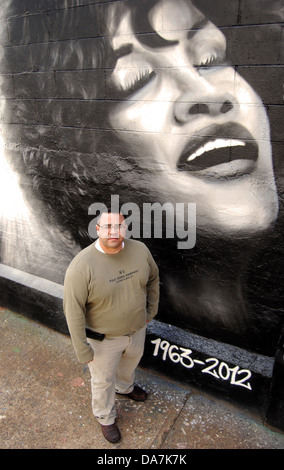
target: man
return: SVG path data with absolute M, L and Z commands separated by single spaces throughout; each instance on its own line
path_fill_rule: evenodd
M 96 226 L 99 238 L 91 245 L 81 251 L 70 264 L 66 272 L 64 287 L 64 310 L 73 345 L 79 362 L 88 363 L 91 375 L 93 412 L 101 426 L 104 437 L 112 443 L 120 441 L 120 432 L 116 424 L 115 393 L 124 394 L 137 401 L 144 401 L 147 397 L 147 392 L 134 384 L 135 371 L 144 351 L 146 324 L 157 314 L 159 297 L 159 275 L 157 266 L 149 250 L 142 242 L 134 240 L 125 240 L 127 226 L 123 214 L 109 211 L 101 213 Z

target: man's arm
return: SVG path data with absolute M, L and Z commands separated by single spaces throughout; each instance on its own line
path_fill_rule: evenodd
M 157 266 L 150 252 L 149 253 L 149 257 L 150 273 L 147 285 L 147 321 L 150 322 L 156 315 L 158 311 L 159 299 L 159 271 Z
M 78 360 L 83 363 L 90 362 L 93 358 L 93 351 L 91 347 L 87 342 L 85 328 L 86 308 L 86 304 L 88 296 L 88 289 L 87 282 L 83 274 L 73 268 L 69 267 L 66 272 L 64 284 L 64 292 L 63 307 L 73 346 Z

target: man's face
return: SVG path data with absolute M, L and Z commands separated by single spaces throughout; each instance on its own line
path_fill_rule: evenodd
M 126 228 L 125 221 L 123 215 L 114 213 L 103 213 L 97 226 L 97 232 L 99 236 L 99 240 L 102 247 L 105 252 L 111 254 L 119 252 L 122 248 L 122 245 L 125 238 Z

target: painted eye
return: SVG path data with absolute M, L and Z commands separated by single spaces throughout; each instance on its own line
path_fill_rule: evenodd
M 120 91 L 126 95 L 130 95 L 134 94 L 139 91 L 146 86 L 149 82 L 153 80 L 156 75 L 152 69 L 130 69 L 126 70 L 120 70 L 117 74 L 117 80 Z
M 208 22 L 203 25 L 201 29 L 197 30 L 193 36 L 191 34 L 191 39 L 189 42 L 189 47 L 192 55 L 194 66 L 197 68 L 202 68 L 213 67 L 219 65 L 224 65 L 226 60 L 226 40 L 224 35 L 214 26 Z
M 217 53 L 212 53 L 211 56 L 206 57 L 201 60 L 199 65 L 197 66 L 200 67 L 208 67 L 222 63 L 222 60 L 218 57 Z

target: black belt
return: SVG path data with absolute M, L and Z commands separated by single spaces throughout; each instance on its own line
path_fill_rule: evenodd
M 103 341 L 106 335 L 101 333 L 99 333 L 89 329 L 90 328 L 86 328 L 86 336 L 93 339 L 100 341 Z M 126 334 L 122 336 L 127 336 L 129 337 L 133 335 L 135 333 L 133 332 L 128 334 Z
M 86 336 L 99 341 L 103 341 L 104 337 L 105 339 L 105 334 L 99 333 L 89 329 L 90 328 L 86 328 Z

